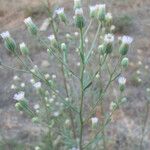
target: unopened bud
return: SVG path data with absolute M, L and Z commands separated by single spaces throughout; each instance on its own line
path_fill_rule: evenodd
M 81 8 L 81 0 L 74 0 L 74 9 Z
M 29 54 L 29 50 L 25 43 L 21 43 L 20 46 L 20 50 L 23 56 L 24 55 L 28 55 Z
M 121 39 L 121 44 L 119 50 L 120 54 L 122 55 L 126 55 L 129 49 L 129 47 L 133 40 L 134 39 L 128 36 L 123 36 Z
M 105 4 L 99 4 L 101 5 L 97 5 L 98 13 L 98 19 L 101 21 L 105 21 L 106 9 L 106 8 Z
M 66 16 L 64 12 L 64 8 L 60 8 L 55 11 L 57 15 L 58 15 L 60 20 L 66 24 L 67 20 Z
M 75 23 L 77 27 L 81 29 L 85 26 L 85 22 L 83 14 L 83 9 L 81 8 L 77 8 L 75 11 Z
M 24 22 L 25 23 L 27 27 L 29 32 L 33 35 L 37 35 L 38 28 L 37 27 L 33 22 L 31 18 L 32 17 L 29 17 L 25 19 Z
M 122 59 L 121 64 L 124 68 L 127 68 L 129 63 L 129 59 L 126 57 Z
M 14 40 L 11 36 L 9 32 L 7 31 L 2 33 L 1 34 L 2 39 L 3 38 L 5 46 L 9 51 L 14 52 L 15 52 L 16 48 L 16 44 Z

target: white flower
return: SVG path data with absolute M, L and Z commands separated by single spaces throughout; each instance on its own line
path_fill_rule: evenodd
M 81 15 L 82 17 L 83 13 L 83 9 L 81 8 L 77 8 L 75 11 L 75 15 L 78 16 L 76 15 Z
M 70 122 L 70 120 L 68 119 L 67 120 L 66 118 L 65 123 L 67 126 Z
M 107 19 L 112 19 L 112 14 L 111 13 L 107 13 L 106 16 Z
M 96 117 L 95 117 L 91 118 L 91 120 L 93 125 L 98 123 L 98 120 L 100 120 Z
M 25 47 L 26 47 L 26 45 L 23 41 L 20 45 L 20 49 L 21 49 Z
M 14 93 L 13 99 L 19 101 L 24 99 L 25 93 L 26 92 L 21 91 L 19 92 L 15 94 Z
M 33 149 L 38 150 L 40 150 L 40 148 L 41 147 L 37 146 Z
M 19 79 L 19 77 L 18 76 L 14 76 L 13 79 L 14 81 L 18 81 Z
M 114 35 L 109 33 L 110 34 L 105 34 L 104 41 L 107 43 L 112 43 L 114 40 Z
M 36 110 L 40 108 L 39 104 L 35 104 L 33 108 Z
M 53 35 L 51 35 L 47 38 L 51 41 L 55 40 L 55 36 Z
M 10 37 L 10 33 L 7 31 L 5 32 L 4 32 L 0 34 L 3 39 L 5 39 L 9 37 Z
M 97 7 L 96 5 L 94 6 L 89 6 L 90 12 L 92 12 L 96 11 Z
M 56 75 L 54 73 L 52 76 L 52 79 L 56 79 Z
M 30 83 L 33 84 L 35 83 L 35 80 L 34 79 L 30 79 Z
M 54 100 L 55 99 L 51 98 L 49 100 L 50 103 L 54 102 Z
M 11 88 L 13 90 L 17 88 L 14 84 L 13 85 L 12 83 Z
M 85 38 L 85 43 L 88 43 L 89 42 L 88 38 Z
M 98 4 L 95 6 L 97 10 L 104 9 L 106 8 L 106 5 L 104 4 Z
M 51 76 L 48 74 L 43 75 L 45 76 L 45 79 L 47 79 Z
M 54 112 L 53 115 L 54 117 L 58 117 L 60 115 L 59 112 Z
M 80 66 L 80 62 L 77 62 L 77 66 Z
M 79 32 L 75 32 L 74 34 L 76 37 L 79 36 Z
M 35 82 L 33 86 L 37 89 L 41 88 L 41 82 L 37 82 L 36 84 Z
M 133 42 L 133 38 L 129 36 L 123 36 L 121 39 L 122 43 L 130 45 L 128 44 L 131 44 Z
M 120 85 L 125 85 L 126 83 L 126 78 L 122 77 L 119 77 L 118 82 Z
M 59 14 L 63 14 L 64 12 L 64 8 L 57 8 L 59 9 L 55 10 L 55 13 L 59 15 Z
M 113 25 L 111 25 L 110 30 L 113 31 L 114 31 L 116 27 Z
M 24 19 L 24 23 L 27 24 L 33 23 L 31 17 L 26 18 Z
M 21 86 L 23 89 L 25 87 L 25 83 L 21 83 L 20 87 Z

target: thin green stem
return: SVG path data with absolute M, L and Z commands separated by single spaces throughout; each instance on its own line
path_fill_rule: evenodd
M 80 91 L 81 95 L 80 100 L 80 110 L 79 114 L 80 120 L 80 133 L 79 146 L 80 150 L 84 149 L 82 148 L 83 138 L 83 124 L 84 126 L 83 117 L 83 108 L 84 92 L 84 84 L 83 86 L 84 74 L 85 67 L 84 62 L 84 50 L 83 41 L 84 43 L 83 36 L 83 31 L 84 30 L 80 29 L 80 53 L 81 61 L 81 65 L 80 70 L 81 68 L 80 73 Z

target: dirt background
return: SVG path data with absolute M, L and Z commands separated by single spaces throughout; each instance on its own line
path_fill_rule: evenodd
M 128 100 L 124 107 L 118 112 L 114 118 L 114 122 L 112 123 L 113 129 L 109 134 L 114 135 L 112 139 L 113 147 L 110 148 L 110 150 L 135 150 L 139 149 L 139 143 L 141 136 L 141 129 L 145 112 L 145 108 L 147 100 L 150 99 L 146 92 L 146 88 L 150 88 L 150 74 L 149 76 L 150 59 L 150 0 L 106 0 L 105 3 L 107 4 L 108 10 L 111 10 L 114 16 L 127 15 L 132 18 L 132 24 L 129 26 L 127 22 L 127 27 L 123 27 L 117 34 L 128 34 L 134 38 L 134 42 L 131 50 L 128 55 L 130 62 L 129 68 L 126 74 L 127 79 L 128 77 L 127 88 L 127 95 Z M 28 118 L 22 115 L 17 113 L 14 107 L 14 102 L 12 99 L 13 95 L 13 91 L 9 90 L 12 83 L 12 78 L 16 73 L 12 71 L 4 70 L 0 69 L 0 141 L 2 141 L 0 149 L 9 150 L 23 149 L 28 150 L 31 145 L 36 143 L 39 139 L 39 135 L 43 127 L 33 125 Z M 32 14 L 36 23 L 40 26 L 43 22 L 46 17 L 45 12 L 42 5 L 40 1 L 36 0 L 0 0 L 0 33 L 8 29 L 12 35 L 18 43 L 24 41 L 29 44 L 32 49 L 31 56 L 35 64 L 42 66 L 44 62 L 43 60 L 47 59 L 46 51 L 39 46 L 35 45 L 35 43 L 31 41 L 26 30 L 23 22 L 24 18 Z M 2 38 L 0 41 L 0 57 L 2 61 L 9 65 L 14 66 L 20 66 L 6 51 L 3 45 Z M 72 8 L 73 4 L 73 0 L 61 0 L 57 1 L 51 1 L 51 3 L 55 3 L 66 7 L 68 15 L 73 13 Z M 150 128 L 149 123 L 146 130 L 146 135 L 144 139 L 143 150 L 150 150 Z M 102 2 L 104 1 L 88 0 L 84 0 L 84 8 L 87 8 L 87 2 L 95 4 L 98 2 Z M 57 73 L 54 66 L 48 71 L 51 73 Z M 30 77 L 27 76 L 23 76 L 26 80 Z M 17 146 L 23 144 L 24 148 Z M 137 77 L 141 79 L 141 83 L 137 78 Z M 48 32 L 46 35 L 50 34 Z

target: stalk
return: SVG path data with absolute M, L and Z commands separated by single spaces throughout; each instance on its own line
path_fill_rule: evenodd
M 80 110 L 79 114 L 80 118 L 80 137 L 79 146 L 80 150 L 83 150 L 82 144 L 83 142 L 83 124 L 84 126 L 83 117 L 83 107 L 84 93 L 84 87 L 83 83 L 84 75 L 85 66 L 84 65 L 84 59 L 83 44 L 83 31 L 84 30 L 80 29 L 80 37 L 81 35 L 80 40 L 80 53 L 82 54 L 81 58 L 82 56 L 81 61 L 81 65 L 80 70 L 81 68 L 80 77 L 80 91 L 81 95 L 80 102 Z

